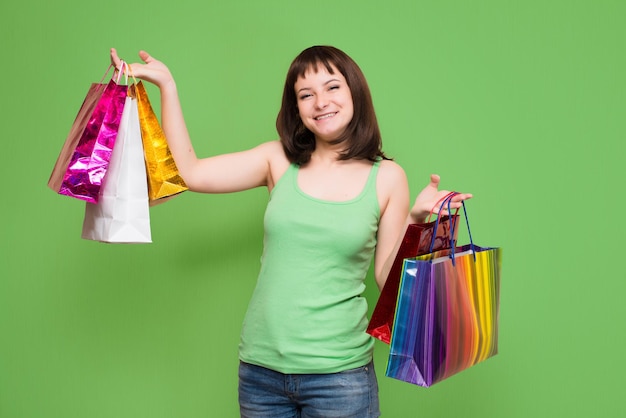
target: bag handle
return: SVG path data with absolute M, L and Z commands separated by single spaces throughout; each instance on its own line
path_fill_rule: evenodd
M 476 252 L 474 246 L 473 239 L 471 233 L 466 207 L 464 201 L 461 201 L 462 205 L 465 219 L 468 231 L 469 238 L 470 242 L 470 249 L 473 256 L 475 262 L 476 260 Z M 455 247 L 451 244 L 451 252 L 449 256 L 452 260 L 453 267 L 455 264 Z M 454 236 L 454 231 L 458 225 L 454 224 L 451 228 L 451 236 Z M 448 211 L 450 211 L 450 207 L 451 197 L 447 202 L 448 207 Z
M 114 67 L 114 65 L 112 64 L 110 64 L 105 73 L 101 79 L 99 83 L 100 84 L 102 84 L 104 80 L 107 76 L 112 67 Z M 117 71 L 117 68 L 114 72 L 113 76 L 115 76 L 115 71 Z
M 439 223 L 441 219 L 441 213 L 447 202 L 448 205 L 448 213 L 451 214 L 450 207 L 450 202 L 454 196 L 458 194 L 458 192 L 451 192 L 439 200 L 431 210 L 431 215 L 427 218 L 429 219 L 433 212 L 435 207 L 440 204 L 438 213 L 434 228 L 430 246 L 429 253 L 432 253 L 434 246 L 438 229 Z M 454 217 L 450 217 L 450 247 L 452 248 L 454 245 L 454 240 L 453 240 L 456 222 Z
M 114 73 L 113 78 L 117 85 L 119 84 L 123 73 L 124 77 L 124 84 L 130 86 L 127 90 L 127 96 L 129 97 L 136 98 L 136 92 L 133 85 L 137 84 L 137 80 L 132 71 L 131 67 L 125 61 L 121 60 L 121 64 L 119 70 L 116 66 Z M 103 79 L 104 79 L 113 65 L 112 63 L 107 70 Z M 133 84 L 129 85 L 129 81 L 130 77 Z
M 427 218 L 426 217 L 426 222 L 431 222 L 431 218 L 434 213 L 435 208 L 448 198 L 459 193 L 452 191 L 454 192 L 450 192 L 446 195 L 438 200 L 432 208 Z M 440 216 L 442 206 L 440 206 L 440 210 L 439 210 L 437 215 Z M 458 207 L 455 213 L 455 214 L 455 216 L 458 212 Z
M 125 61 L 121 60 L 121 63 L 119 71 L 116 67 L 115 73 L 116 72 L 117 73 L 117 77 L 115 80 L 116 84 L 119 84 L 122 74 L 125 75 L 125 83 L 128 84 L 128 71 L 129 67 Z
M 122 60 L 121 63 L 121 68 L 119 69 L 117 68 L 111 63 L 108 67 L 105 73 L 101 79 L 99 83 L 100 84 L 102 84 L 104 80 L 107 76 L 111 69 L 112 68 L 114 68 L 114 72 L 112 76 L 112 80 L 113 78 L 117 85 L 118 84 L 121 77 L 122 73 L 125 73 L 124 69 L 125 67 L 129 69 L 130 69 L 130 67 L 126 62 Z
M 126 77 L 126 83 L 128 86 L 128 82 L 129 76 L 130 76 L 132 84 L 130 84 L 127 92 L 127 96 L 133 98 L 133 99 L 137 99 L 137 92 L 135 87 L 138 82 L 132 71 L 131 66 L 122 61 L 122 63 L 126 65 L 126 69 L 125 73 Z

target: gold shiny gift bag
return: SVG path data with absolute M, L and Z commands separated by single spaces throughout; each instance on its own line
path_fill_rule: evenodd
M 159 200 L 176 195 L 188 189 L 179 173 L 162 129 L 149 101 L 147 93 L 141 81 L 135 84 L 138 109 L 148 182 L 149 197 L 151 204 L 157 204 Z

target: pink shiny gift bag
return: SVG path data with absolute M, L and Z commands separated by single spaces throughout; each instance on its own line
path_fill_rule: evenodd
M 128 86 L 118 84 L 121 72 L 117 72 L 107 84 L 100 83 L 92 84 L 74 122 L 49 179 L 48 186 L 60 194 L 95 203 L 108 165 L 117 134 L 127 94 Z

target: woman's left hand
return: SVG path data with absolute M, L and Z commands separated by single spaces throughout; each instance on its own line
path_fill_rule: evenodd
M 439 213 L 439 207 L 438 202 L 451 192 L 447 190 L 438 190 L 440 179 L 439 175 L 433 174 L 430 179 L 430 183 L 419 193 L 410 212 L 410 217 L 414 223 L 420 223 L 425 222 L 426 219 L 431 212 L 435 214 Z M 452 197 L 449 208 L 454 209 L 461 207 L 463 201 L 471 198 L 473 196 L 468 193 L 460 193 Z M 448 207 L 447 206 L 441 210 L 442 216 L 448 214 Z

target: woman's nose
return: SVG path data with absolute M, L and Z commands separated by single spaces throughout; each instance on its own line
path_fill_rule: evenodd
M 326 97 L 323 95 L 317 95 L 316 98 L 315 104 L 317 109 L 323 109 L 328 106 L 328 101 Z

